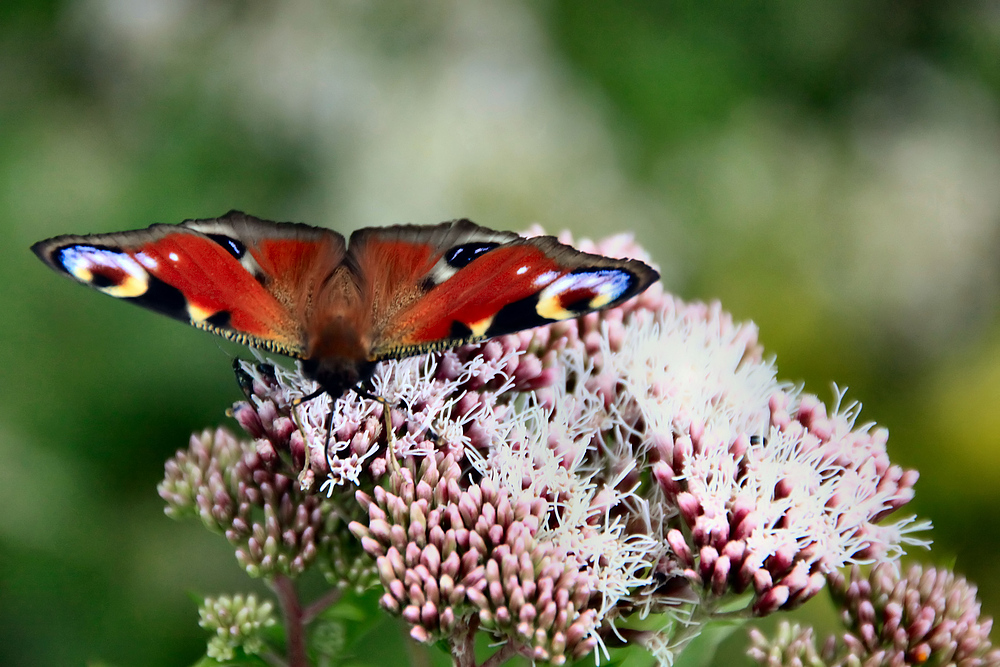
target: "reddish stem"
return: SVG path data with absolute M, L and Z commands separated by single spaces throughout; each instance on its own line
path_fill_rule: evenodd
M 288 666 L 293 667 L 308 667 L 305 645 L 305 637 L 303 621 L 303 610 L 295 589 L 294 582 L 286 576 L 278 574 L 270 583 L 278 598 L 285 620 Z
M 456 631 L 451 639 L 451 654 L 453 662 L 453 667 L 476 667 L 474 647 L 475 643 L 475 636 L 478 625 L 478 618 L 473 616 L 463 632 L 461 628 L 456 627 Z
M 491 655 L 480 667 L 498 667 L 503 664 L 518 653 L 519 649 L 512 641 L 508 640 L 508 642 Z
M 322 596 L 305 607 L 302 612 L 302 621 L 303 625 L 307 625 L 317 618 L 320 614 L 339 600 L 341 596 L 341 591 L 335 588 Z

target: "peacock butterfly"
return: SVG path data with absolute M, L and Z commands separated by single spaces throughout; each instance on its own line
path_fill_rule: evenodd
M 156 224 L 142 230 L 83 236 L 63 235 L 36 243 L 31 249 L 51 268 L 109 295 L 124 299 L 243 344 L 300 359 L 306 373 L 335 398 L 369 378 L 377 362 L 475 342 L 615 306 L 642 292 L 660 276 L 642 261 L 610 258 L 578 251 L 548 236 L 530 238 L 482 227 L 464 219 L 428 226 L 404 225 L 360 229 L 351 235 L 349 244 L 337 232 L 297 223 L 276 223 L 233 211 L 219 218 L 189 220 L 176 225 Z

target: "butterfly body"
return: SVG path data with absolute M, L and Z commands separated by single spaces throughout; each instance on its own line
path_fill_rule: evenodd
M 549 237 L 523 238 L 513 233 L 491 230 L 462 219 L 430 226 L 403 225 L 363 229 L 353 233 L 349 243 L 337 232 L 301 224 L 269 222 L 235 211 L 221 217 L 111 234 L 60 236 L 37 243 L 31 248 L 51 268 L 91 287 L 241 343 L 303 360 L 304 370 L 334 397 L 368 379 L 377 362 L 475 342 L 612 307 L 642 292 L 659 277 L 655 270 L 636 260 L 614 259 L 580 252 Z

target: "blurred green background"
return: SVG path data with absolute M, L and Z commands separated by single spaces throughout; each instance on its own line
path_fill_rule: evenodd
M 737 318 L 755 320 L 782 376 L 829 400 L 834 380 L 865 404 L 862 418 L 889 427 L 891 457 L 922 472 L 912 509 L 935 523 L 933 552 L 918 557 L 951 566 L 979 584 L 986 614 L 1000 614 L 1000 278 L 1000 6 L 990 1 L 912 2 L 773 0 L 758 2 L 366 2 L 181 0 L 6 0 L 0 4 L 0 289 L 3 311 L 0 365 L 0 665 L 185 665 L 205 650 L 191 594 L 216 594 L 250 589 L 226 542 L 195 524 L 168 521 L 155 491 L 165 461 L 196 430 L 228 421 L 222 413 L 240 394 L 229 367 L 235 349 L 195 330 L 72 285 L 51 273 L 27 251 L 32 242 L 57 234 L 117 231 L 242 209 L 262 217 L 328 226 L 345 233 L 362 226 L 468 217 L 488 226 L 520 230 L 532 223 L 589 237 L 631 229 L 661 266 L 666 288 L 688 299 L 719 299 Z M 798 615 L 824 617 L 822 595 Z M 397 643 L 402 633 L 390 627 L 375 644 Z M 738 656 L 742 633 L 725 649 Z

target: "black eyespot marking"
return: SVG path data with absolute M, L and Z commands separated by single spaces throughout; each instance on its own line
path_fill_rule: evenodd
M 469 243 L 453 247 L 446 251 L 444 255 L 445 260 L 449 266 L 458 269 L 466 266 L 475 259 L 485 253 L 501 245 L 495 242 L 477 242 L 475 243 Z
M 575 313 L 584 313 L 592 311 L 591 304 L 595 295 L 593 294 L 589 294 L 581 298 L 576 299 L 568 303 L 563 303 L 562 306 L 565 310 Z
M 230 328 L 231 312 L 224 310 L 217 312 L 205 319 L 205 323 L 215 328 L 223 329 Z
M 491 337 L 503 335 L 552 323 L 554 320 L 541 316 L 538 311 L 538 294 L 533 294 L 523 299 L 506 304 L 495 314 L 491 323 L 486 332 L 486 337 Z
M 594 301 L 606 296 L 605 307 L 610 307 L 636 293 L 637 276 L 624 268 L 603 269 L 576 269 L 559 281 L 567 281 L 558 297 L 560 306 L 568 312 L 584 314 L 595 310 Z
M 449 338 L 457 340 L 465 340 L 472 337 L 472 330 L 465 324 L 456 320 L 453 320 L 451 326 Z
M 110 276 L 100 272 L 97 269 L 92 272 L 92 277 L 90 281 L 90 285 L 98 289 L 102 289 L 115 286 L 120 283 Z
M 133 302 L 155 311 L 183 321 L 189 321 L 189 316 L 187 310 L 187 300 L 181 291 L 151 275 L 149 279 L 148 289 L 142 295 L 127 299 Z
M 242 258 L 246 252 L 246 247 L 242 242 L 222 234 L 207 234 L 208 237 L 217 243 L 229 252 L 232 256 L 238 260 Z

